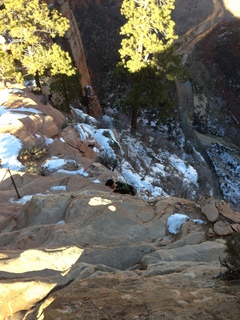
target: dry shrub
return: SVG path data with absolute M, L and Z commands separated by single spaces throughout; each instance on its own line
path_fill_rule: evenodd
M 222 261 L 220 260 L 222 266 L 226 267 L 227 271 L 222 275 L 222 273 L 220 277 L 224 279 L 240 279 L 240 234 L 238 233 L 234 233 L 227 239 L 225 252 L 227 253 L 227 257 Z

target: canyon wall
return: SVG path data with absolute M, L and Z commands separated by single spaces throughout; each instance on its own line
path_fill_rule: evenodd
M 63 38 L 58 42 L 64 50 L 69 52 L 74 63 L 81 75 L 81 84 L 83 88 L 87 86 L 92 86 L 91 82 L 91 78 L 87 64 L 86 57 L 82 40 L 78 25 L 72 10 L 71 9 L 68 0 L 46 0 L 47 5 L 53 5 L 58 11 L 62 13 L 62 15 L 68 19 L 70 23 L 70 27 Z M 93 89 L 91 99 L 89 99 L 89 111 L 90 115 L 97 117 L 102 116 L 102 111 L 98 99 L 95 94 L 94 87 Z

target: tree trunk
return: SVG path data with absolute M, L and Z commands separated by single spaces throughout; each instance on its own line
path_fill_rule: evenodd
M 136 135 L 137 125 L 137 121 L 139 110 L 135 109 L 134 108 L 132 112 L 131 125 L 131 135 L 135 136 Z
M 34 76 L 36 84 L 36 85 L 40 90 L 41 92 L 41 87 L 39 74 L 37 71 L 35 76 Z

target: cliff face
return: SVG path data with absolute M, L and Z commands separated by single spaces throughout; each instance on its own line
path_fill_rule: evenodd
M 85 52 L 77 22 L 67 0 L 55 0 L 57 1 L 50 0 L 46 0 L 46 3 L 53 4 L 55 8 L 59 10 L 65 18 L 66 17 L 70 22 L 70 29 L 66 33 L 63 39 L 59 40 L 61 47 L 65 50 L 69 52 L 76 67 L 81 74 L 81 84 L 83 88 L 86 86 L 92 86 L 91 82 L 91 78 L 87 64 Z M 94 92 L 95 91 L 93 87 L 93 95 L 89 103 L 89 111 L 90 115 L 97 117 L 101 116 L 102 112 L 101 107 L 97 98 Z
M 61 42 L 62 46 L 69 51 L 75 64 L 79 71 L 82 75 L 81 82 L 82 86 L 91 85 L 91 79 L 87 65 L 86 60 L 84 49 L 82 42 L 81 36 L 78 28 L 77 23 L 67 0 L 46 0 L 46 4 L 51 4 L 62 13 L 63 16 L 67 18 L 70 22 L 70 30 L 68 30 L 64 38 Z
M 124 20 L 120 13 L 120 8 L 122 1 L 92 0 L 94 1 L 85 0 L 77 1 L 73 0 L 69 0 L 69 5 L 73 12 L 78 24 L 86 54 L 87 63 L 91 71 L 91 78 L 93 86 L 97 93 L 99 100 L 103 103 L 104 94 L 108 89 L 107 79 L 109 79 L 109 75 L 116 66 L 119 61 L 119 55 L 118 50 L 120 46 L 121 38 L 119 34 L 119 28 L 123 25 Z
M 58 5 L 59 6 L 56 6 L 63 15 L 64 16 L 69 19 L 70 23 L 70 28 L 67 32 L 64 38 L 70 48 L 70 51 L 73 59 L 78 69 L 82 76 L 81 81 L 83 87 L 87 85 L 91 85 L 91 79 L 86 61 L 86 58 L 84 49 L 81 37 L 76 20 L 74 16 L 72 11 L 69 6 L 68 1 L 64 1 L 61 0 L 57 1 Z

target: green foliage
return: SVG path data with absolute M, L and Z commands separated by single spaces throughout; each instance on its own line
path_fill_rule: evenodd
M 154 111 L 155 115 L 161 119 L 161 121 L 165 121 L 169 118 L 172 117 L 176 108 L 176 103 L 173 98 L 172 92 L 177 90 L 173 79 L 179 78 L 184 81 L 187 79 L 187 73 L 185 69 L 180 67 L 181 57 L 175 55 L 172 47 L 157 57 L 161 63 L 159 63 L 159 68 L 148 66 L 143 68 L 137 72 L 133 73 L 129 73 L 120 66 L 117 69 L 116 74 L 121 77 L 122 81 L 125 81 L 128 85 L 125 96 L 125 100 L 122 106 L 124 112 L 134 112 L 138 113 L 142 110 L 150 110 Z M 174 55 L 173 59 L 174 63 L 170 63 L 167 58 L 170 54 Z M 131 128 L 132 133 L 134 134 L 134 128 Z
M 39 164 L 47 154 L 47 148 L 41 145 L 37 145 L 39 146 L 34 146 L 29 149 L 23 148 L 20 151 L 18 156 L 18 160 L 25 165 L 25 172 L 31 173 L 34 174 L 39 174 L 39 168 L 38 170 Z
M 76 74 L 69 76 L 65 74 L 57 74 L 55 77 L 54 81 L 51 83 L 50 88 L 51 92 L 56 94 L 61 97 L 61 105 L 60 109 L 67 111 L 69 111 L 70 106 L 74 101 L 79 99 L 82 94 L 82 88 L 80 82 L 81 76 L 79 72 L 76 72 Z
M 188 76 L 186 69 L 182 67 L 181 62 L 182 57 L 175 53 L 174 41 L 177 37 L 174 32 L 174 23 L 171 19 L 171 12 L 174 8 L 174 4 L 175 0 L 124 0 L 121 9 L 121 13 L 125 16 L 127 20 L 126 24 L 122 27 L 120 34 L 124 36 L 119 50 L 121 61 L 117 67 L 123 67 L 129 74 L 127 77 L 130 81 L 129 89 L 126 95 L 126 99 L 125 104 L 132 113 L 131 133 L 135 134 L 138 114 L 141 109 L 153 109 L 157 108 L 163 119 L 173 115 L 174 104 L 171 98 L 170 91 L 170 82 L 179 79 L 185 82 Z
M 225 278 L 235 278 L 240 279 L 240 234 L 238 233 L 233 233 L 230 238 L 227 239 L 225 252 L 227 253 L 227 256 L 222 263 L 223 266 L 227 267 L 228 270 L 225 275 Z
M 18 72 L 17 68 L 17 64 L 14 58 L 6 52 L 0 50 L 0 74 L 2 78 L 2 80 L 8 79 L 10 80 L 14 79 L 18 82 L 21 82 L 22 80 L 22 76 L 21 72 Z
M 121 44 L 121 48 L 119 51 L 121 58 L 121 60 L 125 67 L 131 72 L 139 71 L 143 67 L 156 65 L 155 55 L 166 50 L 170 46 L 177 37 L 174 32 L 175 23 L 171 19 L 171 12 L 174 8 L 174 4 L 175 0 L 167 0 L 163 1 L 157 0 L 124 0 L 121 9 L 121 14 L 125 16 L 127 20 L 126 24 L 121 29 L 120 34 L 124 36 Z
M 65 18 L 56 10 L 50 10 L 47 4 L 38 0 L 4 0 L 4 7 L 0 12 L 1 21 L 0 26 L 0 34 L 6 39 L 8 39 L 8 50 L 4 51 L 4 47 L 0 49 L 0 53 L 6 52 L 3 54 L 8 57 L 8 65 L 15 61 L 19 61 L 25 73 L 34 75 L 38 74 L 40 76 L 44 74 L 48 70 L 54 75 L 61 72 L 70 75 L 74 74 L 75 70 L 72 66 L 71 58 L 68 53 L 63 51 L 56 43 L 53 43 L 53 39 L 64 35 L 69 28 L 69 21 Z M 5 70 L 0 69 L 0 75 L 6 76 Z M 0 65 L 4 62 L 2 54 L 0 56 Z M 11 75 L 15 75 L 14 69 Z
M 176 79 L 180 81 L 186 82 L 189 78 L 189 72 L 187 68 L 182 65 L 182 55 L 176 54 L 176 48 L 172 45 L 171 45 L 162 52 L 155 55 L 155 66 L 157 74 L 162 73 L 162 78 L 165 78 L 170 81 L 175 81 Z
M 138 72 L 134 74 L 130 75 L 131 80 L 130 81 L 131 85 L 129 90 L 126 96 L 125 102 L 125 106 L 131 110 L 134 109 L 139 111 L 144 108 L 149 110 L 154 108 L 158 108 L 164 110 L 164 105 L 166 113 L 168 109 L 173 109 L 173 103 L 169 94 L 167 90 L 167 83 L 163 81 L 163 77 L 162 73 L 156 73 L 153 67 L 145 67 Z

